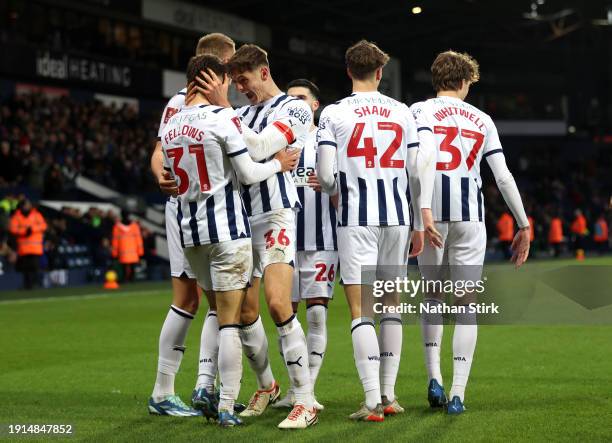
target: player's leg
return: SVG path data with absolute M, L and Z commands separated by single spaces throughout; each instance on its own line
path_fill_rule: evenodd
M 187 333 L 198 307 L 197 287 L 195 280 L 185 277 L 172 277 L 173 301 L 162 327 L 159 339 L 159 350 L 157 375 L 152 395 L 149 404 L 149 411 L 153 414 L 187 416 L 198 416 L 197 411 L 187 407 L 174 392 L 174 381 L 185 351 L 185 340 Z
M 300 269 L 301 255 L 304 251 L 298 251 L 295 258 L 293 274 L 292 295 L 291 297 L 292 301 L 292 310 L 297 316 L 300 298 Z M 287 408 L 292 409 L 295 403 L 295 397 L 292 384 L 290 379 L 290 384 L 284 397 L 273 404 L 273 408 Z M 281 358 L 284 362 L 284 357 L 281 337 L 278 335 L 278 347 Z
M 206 314 L 202 328 L 200 340 L 200 347 L 197 379 L 196 384 L 191 397 L 193 407 L 201 410 L 205 412 L 216 408 L 217 398 L 218 392 L 215 391 L 215 384 L 218 368 L 219 338 L 219 325 L 216 306 L 215 294 L 211 287 L 207 287 L 203 292 L 209 304 L 209 308 Z M 210 412 L 209 415 L 215 415 Z
M 441 282 L 447 268 L 447 247 L 448 223 L 436 223 L 436 228 L 442 236 L 444 248 L 435 248 L 425 241 L 423 253 L 417 257 L 420 273 L 428 283 L 429 290 L 425 291 L 423 298 L 423 307 L 426 311 L 421 317 L 421 326 L 425 364 L 428 375 L 428 400 L 431 407 L 441 407 L 448 401 L 444 390 L 440 359 L 443 333 L 443 317 L 441 311 L 437 308 L 441 307 L 443 301 L 442 294 L 435 291 L 436 282 Z
M 284 421 L 279 424 L 279 428 L 305 428 L 318 422 L 317 412 L 313 406 L 312 391 L 308 366 L 308 352 L 304 332 L 293 310 L 291 298 L 295 257 L 295 212 L 291 209 L 281 209 L 264 214 L 265 227 L 263 231 L 263 239 L 265 243 L 265 249 L 261 257 L 261 264 L 264 271 L 264 292 L 270 314 L 276 325 L 281 341 L 284 359 L 295 394 L 295 406 Z
M 299 253 L 301 298 L 306 301 L 306 316 L 308 325 L 307 342 L 309 357 L 309 366 L 314 397 L 315 386 L 327 347 L 327 322 L 328 302 L 333 296 L 336 272 L 338 261 L 338 255 L 336 251 L 305 251 Z M 315 406 L 318 410 L 322 410 L 323 406 L 315 400 Z
M 338 227 L 337 236 L 341 275 L 351 316 L 351 333 L 356 367 L 365 393 L 365 402 L 361 408 L 349 417 L 354 420 L 367 421 L 384 421 L 384 416 L 381 402 L 380 383 L 380 351 L 371 307 L 372 301 L 371 288 L 372 280 L 362 278 L 362 265 L 376 269 L 377 258 L 379 229 L 375 227 L 358 227 Z
M 214 390 L 215 379 L 217 372 L 217 368 L 219 344 L 219 324 L 217 314 L 215 295 L 211 289 L 202 290 L 208 302 L 209 307 L 204 320 L 201 334 L 199 360 L 198 375 L 196 382 L 195 390 L 204 389 L 210 392 Z
M 473 359 L 477 338 L 477 321 L 476 314 L 468 309 L 469 304 L 475 303 L 474 291 L 456 299 L 456 303 L 467 307 L 455 316 L 455 327 L 453 335 L 453 381 L 449 396 L 450 400 L 448 407 L 448 414 L 458 414 L 464 411 L 464 395 Z M 450 228 L 448 238 L 449 246 L 448 255 L 452 280 L 476 281 L 481 278 L 482 270 L 486 248 L 486 229 L 483 222 L 456 222 Z
M 244 354 L 257 378 L 258 388 L 251 397 L 247 407 L 240 415 L 245 417 L 261 415 L 269 404 L 276 402 L 280 395 L 280 388 L 273 375 L 268 358 L 268 340 L 259 314 L 260 310 L 260 285 L 263 272 L 261 257 L 265 250 L 266 244 L 265 237 L 266 227 L 261 214 L 250 218 L 252 237 L 253 259 L 253 277 L 241 309 L 241 316 L 240 320 L 242 327 L 240 332 Z
M 200 412 L 188 407 L 184 403 L 174 392 L 174 380 L 179 368 L 185 349 L 185 338 L 193 318 L 197 311 L 199 303 L 199 295 L 195 276 L 187 264 L 179 238 L 179 230 L 176 215 L 176 201 L 169 201 L 166 205 L 166 227 L 172 279 L 173 297 L 172 304 L 162 327 L 159 339 L 158 371 L 153 392 L 149 402 L 149 411 L 155 414 L 185 416 L 198 416 Z
M 242 346 L 240 336 L 240 312 L 246 292 L 246 288 L 252 271 L 252 251 L 250 239 L 239 239 L 210 245 L 210 271 L 212 283 L 216 298 L 219 326 L 219 373 L 221 384 L 218 412 L 219 425 L 227 427 L 242 424 L 241 420 L 234 414 L 234 406 L 239 393 L 242 374 Z
M 392 313 L 381 313 L 380 318 L 379 342 L 380 354 L 380 368 L 381 400 L 385 415 L 393 415 L 404 412 L 404 408 L 399 403 L 395 394 L 395 385 L 400 364 L 402 347 L 403 335 L 402 319 L 400 314 Z M 410 246 L 410 228 L 406 226 L 382 227 L 378 253 L 377 277 L 386 280 L 393 280 L 407 277 L 408 254 Z M 383 296 L 384 305 L 396 307 L 400 304 L 399 293 L 390 293 Z

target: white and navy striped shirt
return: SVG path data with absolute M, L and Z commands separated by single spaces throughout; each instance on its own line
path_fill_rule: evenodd
M 431 208 L 434 221 L 484 221 L 484 201 L 481 189 L 480 164 L 482 158 L 503 152 L 496 128 L 491 118 L 484 112 L 458 98 L 442 96 L 413 104 L 411 108 L 416 120 L 419 131 L 431 131 L 434 135 L 437 151 L 436 175 Z
M 416 158 L 418 139 L 414 118 L 406 105 L 378 92 L 357 92 L 325 108 L 321 115 L 317 137 L 318 148 L 324 145 L 336 147 L 336 154 L 338 172 L 337 179 L 339 193 L 338 218 L 338 226 L 389 226 L 410 224 L 408 174 L 409 156 Z
M 336 210 L 332 204 L 328 194 L 321 192 L 316 192 L 308 186 L 298 186 L 297 190 L 302 209 L 297 215 L 297 223 L 296 238 L 298 251 L 310 251 L 337 250 L 336 227 Z M 309 133 L 300 158 L 298 167 L 293 175 L 309 176 L 315 173 L 316 161 L 316 129 Z
M 184 107 L 171 117 L 160 134 L 164 156 L 164 167 L 172 172 L 178 183 L 179 189 L 177 217 L 182 247 L 189 247 L 250 237 L 250 224 L 240 196 L 238 179 L 229 158 L 238 155 L 249 155 L 241 134 L 240 123 L 233 110 L 210 105 Z
M 236 114 L 242 119 L 242 123 L 258 133 L 268 126 L 277 122 L 283 122 L 280 126 L 287 129 L 288 147 L 303 148 L 313 118 L 311 108 L 303 101 L 282 93 L 257 105 L 247 106 L 237 109 Z M 287 171 L 278 173 L 264 181 L 253 185 L 243 185 L 242 197 L 249 216 L 263 213 L 282 208 L 301 208 L 297 192 L 291 173 Z

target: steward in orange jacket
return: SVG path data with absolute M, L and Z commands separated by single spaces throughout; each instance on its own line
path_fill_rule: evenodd
M 608 225 L 604 215 L 601 215 L 596 222 L 594 232 L 593 239 L 598 250 L 601 253 L 605 252 L 608 248 L 608 244 L 609 234 Z
M 112 257 L 118 259 L 119 263 L 124 264 L 134 264 L 139 262 L 140 258 L 144 254 L 142 237 L 139 225 L 135 222 L 131 222 L 128 226 L 120 222 L 117 222 L 114 226 L 113 230 L 112 247 Z
M 576 256 L 581 261 L 584 257 L 585 240 L 588 234 L 587 220 L 582 213 L 581 209 L 576 209 L 575 214 L 575 218 L 572 223 L 570 229 L 573 235 L 574 244 L 574 248 Z
M 510 247 L 512 243 L 514 235 L 514 218 L 507 212 L 503 212 L 499 219 L 496 226 L 498 233 L 498 238 L 505 258 L 510 258 L 512 254 Z
M 562 222 L 561 218 L 557 216 L 552 218 L 550 224 L 548 239 L 549 244 L 553 247 L 555 257 L 560 256 L 561 244 L 563 241 L 563 229 Z
M 112 257 L 117 259 L 124 267 L 125 272 L 124 277 L 125 280 L 133 280 L 133 265 L 139 262 L 144 253 L 142 234 L 139 225 L 134 221 L 130 222 L 128 215 L 124 213 L 122 216 L 122 220 L 115 223 L 112 236 Z
M 37 209 L 33 208 L 30 200 L 23 200 L 16 211 L 10 219 L 9 230 L 12 235 L 16 237 L 18 260 L 17 269 L 23 273 L 23 284 L 25 289 L 31 289 L 37 280 L 40 263 L 40 258 L 43 254 L 43 238 L 47 225 L 42 215 Z

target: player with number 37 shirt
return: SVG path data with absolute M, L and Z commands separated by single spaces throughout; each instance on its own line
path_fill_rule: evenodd
M 501 194 L 512 212 L 520 229 L 512 244 L 514 255 L 512 260 L 518 267 L 526 260 L 529 252 L 529 223 L 513 176 L 508 169 L 495 125 L 489 116 L 465 101 L 471 84 L 479 80 L 479 65 L 471 56 L 447 50 L 437 56 L 431 67 L 432 81 L 437 97 L 411 105 L 417 123 L 420 143 L 420 173 L 422 215 L 427 239 L 423 252 L 418 259 L 420 271 L 425 279 L 435 281 L 448 278 L 476 283 L 481 277 L 486 248 L 486 230 L 484 220 L 484 203 L 481 190 L 480 163 L 484 157 L 490 166 Z M 425 360 L 429 378 L 428 401 L 432 407 L 446 407 L 448 414 L 461 414 L 464 410 L 464 396 L 477 339 L 477 320 L 475 312 L 466 309 L 456 314 L 453 338 L 453 380 L 448 401 L 445 393 L 440 368 L 440 355 L 443 326 L 442 313 L 422 315 L 422 326 Z M 446 301 L 443 294 L 424 294 L 424 304 L 434 307 Z M 475 292 L 454 297 L 453 303 L 460 305 L 475 303 Z

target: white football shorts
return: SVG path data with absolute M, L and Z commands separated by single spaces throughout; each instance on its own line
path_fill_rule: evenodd
M 199 286 L 205 290 L 224 291 L 243 289 L 247 287 L 250 281 L 252 272 L 252 250 L 250 238 L 241 238 L 239 239 L 185 248 L 185 255 L 195 273 Z
M 390 279 L 406 277 L 410 242 L 410 226 L 348 226 L 337 228 L 337 236 L 341 276 L 343 284 L 373 284 L 376 279 Z
M 333 293 L 338 265 L 338 251 L 297 251 L 293 276 L 292 302 L 298 302 L 305 299 L 323 297 L 331 299 L 333 297 Z
M 182 248 L 180 238 L 180 232 L 177 218 L 178 204 L 177 199 L 171 198 L 167 200 L 165 207 L 165 215 L 166 235 L 169 254 L 171 274 L 172 277 L 179 277 L 186 275 L 188 278 L 195 279 L 196 277 L 191 268 Z
M 443 248 L 436 248 L 430 245 L 425 241 L 423 253 L 418 256 L 419 269 L 424 278 L 428 280 L 436 280 L 446 278 L 445 274 L 450 270 L 450 277 L 454 280 L 461 279 L 480 280 L 486 249 L 486 228 L 484 222 L 474 221 L 457 221 L 455 222 L 435 222 L 435 227 L 440 233 L 444 244 Z
M 280 263 L 285 263 L 294 265 L 295 259 L 295 248 L 296 228 L 295 213 L 294 209 L 284 208 L 252 216 L 249 220 L 251 228 L 253 251 L 253 277 L 262 278 L 265 269 L 269 264 Z

